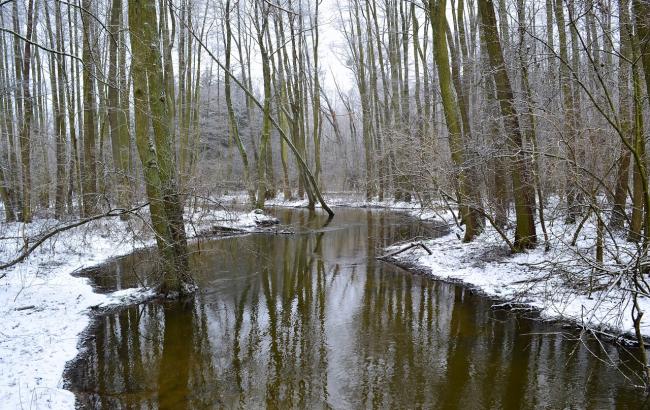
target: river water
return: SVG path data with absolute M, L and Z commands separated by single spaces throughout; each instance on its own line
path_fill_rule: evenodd
M 84 341 L 85 350 L 69 367 L 65 375 L 66 386 L 76 394 L 79 408 L 280 408 L 319 408 L 554 409 L 628 409 L 650 408 L 642 391 L 631 387 L 639 368 L 632 354 L 614 346 L 590 340 L 577 341 L 573 330 L 490 308 L 493 302 L 462 287 L 414 274 L 375 259 L 383 247 L 400 240 L 440 234 L 436 228 L 395 212 L 340 208 L 329 224 L 326 215 L 299 209 L 276 209 L 271 212 L 296 231 L 295 235 L 254 234 L 202 242 L 193 247 L 192 264 L 200 291 L 194 298 L 172 302 L 152 302 L 97 316 Z M 146 277 L 154 265 L 150 251 L 142 251 L 114 261 L 89 274 L 98 292 L 134 286 Z M 617 363 L 617 367 L 605 363 L 603 359 Z

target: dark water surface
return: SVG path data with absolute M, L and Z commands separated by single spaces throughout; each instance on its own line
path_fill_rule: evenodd
M 570 340 L 562 327 L 490 310 L 491 301 L 461 287 L 413 274 L 374 259 L 382 247 L 400 240 L 436 234 L 435 229 L 400 214 L 359 209 L 339 209 L 329 226 L 325 215 L 304 210 L 277 209 L 275 215 L 301 233 L 292 236 L 259 234 L 202 242 L 192 258 L 201 292 L 189 301 L 144 304 L 97 317 L 86 342 L 87 351 L 66 371 L 66 381 L 81 408 L 195 408 L 319 408 L 562 409 L 636 409 L 649 407 L 643 394 L 624 379 L 639 369 L 632 356 L 615 346 Z M 109 264 L 92 276 L 99 291 L 134 286 L 152 268 L 148 252 L 139 252 Z M 590 350 L 619 363 L 618 370 L 591 355 Z

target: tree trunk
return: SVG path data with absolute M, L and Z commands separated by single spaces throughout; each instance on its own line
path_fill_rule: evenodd
M 32 221 L 31 208 L 31 130 L 33 114 L 33 100 L 30 89 L 30 66 L 32 58 L 31 53 L 31 42 L 25 42 L 22 69 L 22 97 L 24 101 L 23 122 L 20 138 L 20 147 L 22 171 L 22 184 L 23 188 L 22 207 L 22 221 L 28 223 Z M 29 0 L 28 6 L 27 17 L 26 38 L 32 41 L 35 15 L 34 8 L 34 0 Z
M 633 132 L 634 126 L 632 122 L 631 103 L 632 99 L 630 89 L 631 67 L 629 63 L 632 59 L 631 44 L 631 39 L 632 34 L 629 12 L 630 0 L 619 0 L 620 40 L 620 47 L 619 52 L 623 58 L 619 58 L 619 76 L 618 80 L 619 98 L 619 110 L 618 114 L 621 129 L 626 139 Z M 610 227 L 614 229 L 622 229 L 626 216 L 626 202 L 628 190 L 629 173 L 629 169 L 631 153 L 625 144 L 621 142 L 621 152 L 619 156 L 615 190 L 613 201 L 613 207 L 610 222 Z M 630 141 L 627 143 L 634 143 Z
M 374 195 L 373 166 L 374 160 L 372 150 L 371 121 L 371 110 L 369 106 L 369 100 L 366 76 L 366 67 L 364 49 L 364 45 L 362 37 L 362 29 L 360 16 L 361 12 L 358 0 L 355 4 L 354 13 L 356 25 L 355 35 L 356 53 L 356 57 L 358 60 L 358 65 L 356 69 L 356 74 L 361 103 L 361 112 L 363 143 L 365 158 L 365 171 L 366 175 L 365 182 L 365 190 L 366 200 L 370 201 Z
M 64 108 L 64 91 L 62 73 L 63 68 L 61 62 L 61 57 L 50 53 L 50 80 L 52 111 L 54 122 L 56 173 L 55 214 L 55 218 L 60 219 L 63 215 L 65 206 L 66 168 L 66 160 L 65 156 L 66 146 L 65 121 Z M 44 7 L 47 31 L 49 38 L 51 49 L 61 49 L 61 39 L 57 35 L 57 41 L 55 41 L 48 7 Z M 57 20 L 55 27 L 58 27 L 59 23 Z M 56 8 L 60 7 L 57 3 Z
M 468 242 L 473 240 L 481 231 L 483 227 L 482 222 L 482 210 L 480 194 L 477 187 L 473 186 L 464 168 L 466 159 L 460 122 L 458 116 L 459 106 L 453 91 L 447 46 L 446 33 L 447 22 L 446 17 L 446 0 L 429 0 L 429 6 L 434 42 L 434 53 L 438 74 L 443 108 L 449 136 L 449 145 L 453 162 L 457 170 L 458 176 L 458 199 L 461 217 L 465 225 L 464 241 Z
M 2 169 L 2 175 L 0 175 L 0 183 L 2 186 L 0 193 L 4 204 L 6 222 L 12 222 L 16 220 L 16 199 L 15 195 L 16 183 L 17 162 L 15 157 L 13 109 L 14 102 L 18 99 L 12 100 L 12 93 L 6 93 L 0 99 L 0 110 L 2 110 L 2 122 L 0 126 L 7 138 L 7 155 L 8 173 L 4 172 L 4 163 L 0 164 L 0 169 Z M 0 86 L 7 90 L 10 89 L 11 84 L 9 76 L 9 61 L 7 57 L 10 54 L 3 36 L 0 40 Z M 0 14 L 0 25 L 4 25 L 4 19 Z
M 117 202 L 120 207 L 124 209 L 129 209 L 129 197 L 127 193 L 129 188 L 128 181 L 128 155 L 124 158 L 126 151 L 122 145 L 126 142 L 128 148 L 128 143 L 121 134 L 123 133 L 123 118 L 120 114 L 121 107 L 120 102 L 120 79 L 119 71 L 126 69 L 120 66 L 118 57 L 119 51 L 119 29 L 121 25 L 122 15 L 122 0 L 112 0 L 109 29 L 111 36 L 108 41 L 109 45 L 108 90 L 108 118 L 115 176 L 115 186 L 117 193 Z
M 532 146 L 533 152 L 531 156 L 531 160 L 533 180 L 526 183 L 530 184 L 534 184 L 538 200 L 538 207 L 537 207 L 540 225 L 543 233 L 547 251 L 549 246 L 548 237 L 544 215 L 544 199 L 542 191 L 540 172 L 539 165 L 537 135 L 535 116 L 533 112 L 533 98 L 529 79 L 528 64 L 526 60 L 526 50 L 528 50 L 525 39 L 526 27 L 525 0 L 518 0 L 519 46 L 519 66 L 525 101 L 525 117 L 527 124 L 523 133 L 524 139 L 529 141 Z
M 312 108 L 312 119 L 313 123 L 312 127 L 314 147 L 314 177 L 318 185 L 322 189 L 321 171 L 322 173 L 321 156 L 321 134 L 322 130 L 321 115 L 321 92 L 319 74 L 318 56 L 319 48 L 319 7 L 320 1 L 315 1 L 315 14 L 311 24 L 312 28 L 313 54 L 313 85 Z
M 83 49 L 82 56 L 84 69 L 83 70 L 83 137 L 84 149 L 83 172 L 82 178 L 83 182 L 83 202 L 82 215 L 86 217 L 94 215 L 97 211 L 97 173 L 96 142 L 96 108 L 95 85 L 95 68 L 94 58 L 91 47 L 93 28 L 92 17 L 86 12 L 82 13 L 83 37 Z M 91 4 L 91 0 L 83 0 L 83 8 L 89 11 Z
M 517 113 L 514 104 L 514 97 L 509 78 L 507 73 L 497 30 L 496 21 L 492 0 L 479 0 L 478 4 L 482 27 L 481 33 L 484 36 L 496 86 L 496 93 L 499 101 L 505 128 L 508 135 L 507 140 L 514 162 L 512 168 L 512 181 L 516 218 L 516 224 L 514 246 L 516 250 L 521 251 L 535 246 L 537 239 L 534 219 L 535 203 L 535 196 L 529 181 L 526 157 L 523 153 L 523 139 Z
M 244 176 L 244 182 L 249 198 L 250 205 L 255 206 L 255 191 L 250 178 L 250 167 L 247 154 L 239 133 L 239 129 L 232 102 L 231 87 L 231 78 L 227 74 L 224 79 L 224 89 L 229 121 L 229 126 L 231 134 L 236 144 L 242 160 Z M 226 45 L 225 54 L 225 61 L 226 69 L 230 70 L 231 53 L 232 33 L 230 19 L 230 0 L 226 0 L 224 20 L 226 29 L 226 36 L 225 41 Z
M 177 184 L 177 171 L 174 158 L 173 136 L 168 121 L 168 104 L 164 96 L 165 87 L 156 20 L 156 7 L 155 0 L 129 0 L 129 25 L 131 34 L 132 64 L 136 126 L 136 143 L 144 171 L 146 191 L 150 202 L 150 213 L 157 240 L 162 262 L 162 278 L 159 289 L 162 294 L 181 294 L 188 291 L 187 285 L 193 282 L 189 272 L 187 243 L 183 218 L 183 211 Z M 149 126 L 153 128 L 153 141 L 149 136 Z
M 257 166 L 258 176 L 258 182 L 256 206 L 260 209 L 264 207 L 268 183 L 267 156 L 267 152 L 270 142 L 270 128 L 271 124 L 270 120 L 271 100 L 271 73 L 270 62 L 264 39 L 266 30 L 268 29 L 268 19 L 269 15 L 266 6 L 256 3 L 256 16 L 262 18 L 257 21 L 261 27 L 257 27 L 257 39 L 262 61 L 264 97 L 263 118 L 259 157 Z M 264 11 L 260 13 L 259 7 Z

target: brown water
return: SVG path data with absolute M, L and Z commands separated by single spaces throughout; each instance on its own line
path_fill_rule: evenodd
M 86 342 L 87 351 L 72 364 L 64 377 L 80 408 L 310 408 L 571 409 L 649 409 L 645 396 L 624 377 L 637 381 L 635 357 L 612 345 L 601 346 L 592 340 L 576 341 L 565 328 L 490 309 L 491 301 L 464 288 L 415 275 L 375 259 L 382 247 L 399 240 L 437 234 L 434 228 L 395 213 L 357 209 L 338 209 L 334 220 L 302 210 L 275 210 L 276 217 L 303 232 L 293 236 L 258 234 L 201 243 L 192 259 L 201 293 L 186 301 L 144 304 L 97 317 Z M 92 275 L 100 291 L 134 286 L 137 277 L 144 278 L 152 265 L 146 251 L 113 262 Z M 618 367 L 605 364 L 591 353 L 614 360 Z

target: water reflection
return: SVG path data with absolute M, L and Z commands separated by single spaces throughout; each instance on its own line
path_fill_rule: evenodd
M 430 227 L 391 213 L 341 209 L 329 225 L 324 215 L 300 210 L 279 210 L 278 215 L 285 223 L 314 232 L 290 236 L 255 235 L 202 243 L 192 258 L 202 292 L 190 300 L 142 305 L 97 318 L 86 354 L 78 360 L 66 376 L 80 407 L 95 408 L 424 408 L 640 408 L 646 405 L 642 394 L 628 386 L 618 371 L 593 358 L 581 343 L 565 340 L 557 327 L 489 310 L 490 302 L 460 287 L 409 274 L 373 258 L 382 247 L 397 240 L 434 233 Z M 94 277 L 105 290 L 134 283 L 133 272 L 146 276 L 147 266 L 139 263 L 142 254 L 120 260 Z M 606 353 L 635 369 L 634 359 L 609 345 Z

